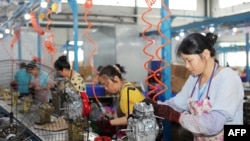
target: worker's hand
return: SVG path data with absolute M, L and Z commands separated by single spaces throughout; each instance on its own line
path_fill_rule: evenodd
M 37 86 L 33 88 L 36 90 L 36 91 L 48 89 L 45 87 Z
M 96 124 L 99 129 L 101 133 L 101 134 L 106 135 L 112 136 L 113 135 L 116 133 L 116 127 L 111 125 L 110 122 L 110 120 L 104 119 L 100 119 L 102 120 L 98 120 L 97 119 Z
M 141 102 L 145 102 L 149 104 L 152 104 L 154 109 L 154 113 L 155 115 L 163 118 L 172 122 L 180 123 L 179 122 L 180 116 L 181 114 L 173 109 L 173 108 L 167 105 L 159 104 L 158 104 L 152 100 L 148 98 L 146 98 Z

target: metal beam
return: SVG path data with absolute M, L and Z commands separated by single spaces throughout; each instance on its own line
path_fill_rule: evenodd
M 215 26 L 216 26 L 223 23 L 228 23 L 238 25 L 236 24 L 241 24 L 245 22 L 250 22 L 250 12 L 244 12 L 246 13 L 242 13 L 228 16 L 226 16 L 215 18 L 211 18 L 200 22 L 196 22 L 189 24 L 181 26 L 173 27 L 172 26 L 172 31 L 175 32 L 179 32 L 181 30 L 185 30 L 189 29 L 200 28 L 204 26 L 207 26 L 213 24 Z
M 222 24 L 228 23 L 229 24 L 236 25 L 234 26 L 241 25 L 241 27 L 243 23 L 250 22 L 250 12 L 246 12 L 244 13 L 236 14 L 228 16 L 219 17 L 217 18 L 203 17 L 199 17 L 193 16 L 193 18 L 204 18 L 204 20 L 199 22 L 196 22 L 180 26 L 172 27 L 171 26 L 172 34 L 173 35 L 183 30 L 194 29 L 200 29 L 205 26 L 213 25 L 216 26 Z M 158 35 L 158 32 L 156 31 L 152 31 L 145 33 L 145 35 L 149 35 L 156 34 Z M 192 16 L 184 16 L 178 15 L 181 17 L 186 17 L 190 18 Z M 177 16 L 177 15 L 173 15 L 172 18 L 178 17 Z M 141 33 L 138 35 L 141 36 Z

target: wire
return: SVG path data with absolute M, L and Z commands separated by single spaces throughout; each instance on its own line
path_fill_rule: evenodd
M 36 14 L 33 10 L 30 14 L 30 18 L 31 16 L 30 21 L 32 26 L 35 31 L 41 35 L 44 35 L 45 32 L 44 31 L 40 26 L 38 23 Z
M 162 82 L 157 76 L 156 78 L 156 74 L 160 73 L 166 68 L 169 66 L 169 63 L 163 59 L 162 58 L 160 54 L 159 56 L 160 51 L 166 46 L 169 44 L 170 44 L 170 39 L 165 36 L 161 31 L 161 27 L 162 23 L 170 18 L 172 14 L 169 8 L 165 5 L 164 0 L 160 0 L 162 1 L 162 7 L 170 14 L 164 17 L 158 22 L 157 26 L 157 30 L 160 36 L 166 40 L 166 42 L 165 42 L 159 46 L 157 47 L 156 52 L 156 56 L 159 61 L 160 59 L 162 65 L 158 69 L 154 71 L 154 78 L 157 82 L 159 84 L 162 86 L 160 91 L 159 91 L 154 95 L 152 99 L 155 101 L 156 98 L 168 89 L 167 85 Z
M 99 72 L 94 68 L 93 63 L 93 61 L 94 55 L 98 48 L 98 46 L 92 39 L 89 35 L 91 27 L 93 26 L 91 22 L 88 21 L 88 15 L 90 12 L 90 10 L 93 6 L 92 0 L 86 0 L 85 4 L 84 5 L 85 12 L 84 16 L 84 20 L 87 24 L 88 26 L 85 32 L 85 35 L 87 39 L 93 47 L 93 48 L 89 56 L 89 63 L 91 68 L 94 72 L 95 73 L 97 74 Z M 95 89 L 95 85 L 97 81 L 98 77 L 96 76 L 97 77 L 93 78 L 92 85 L 92 89 L 94 97 L 99 107 L 101 108 L 102 112 L 104 112 L 104 109 L 96 94 Z
M 143 53 L 150 58 L 144 63 L 144 68 L 148 71 L 149 75 L 146 77 L 145 81 L 146 85 L 150 88 L 152 88 L 152 90 L 148 91 L 146 95 L 146 97 L 150 97 L 148 96 L 151 95 L 156 89 L 157 88 L 153 85 L 149 83 L 149 79 L 150 79 L 155 76 L 154 75 L 153 70 L 148 67 L 149 63 L 154 59 L 154 55 L 148 52 L 147 51 L 148 48 L 152 45 L 153 45 L 154 41 L 150 38 L 146 37 L 145 34 L 148 30 L 152 28 L 152 23 L 151 23 L 145 19 L 146 14 L 150 13 L 152 10 L 151 6 L 155 3 L 147 0 L 148 8 L 147 10 L 143 12 L 141 17 L 143 22 L 145 22 L 148 26 L 143 30 L 142 34 L 142 38 L 147 41 L 148 41 L 148 44 L 145 45 L 143 49 Z
M 49 35 L 47 39 L 46 39 L 44 44 L 49 54 L 54 54 L 56 51 L 55 43 L 53 42 L 54 36 L 54 34 L 50 28 L 51 23 L 52 25 L 52 21 L 50 17 L 50 16 L 52 12 L 53 11 L 49 9 L 51 8 L 47 8 L 47 11 L 46 18 L 48 22 L 47 26 L 46 27 L 49 32 Z M 51 61 L 52 62 L 54 62 L 53 57 Z M 48 3 L 50 3 L 50 0 L 48 0 Z
M 15 44 L 20 38 L 20 29 L 18 29 L 14 31 L 14 35 L 11 41 L 10 46 L 12 48 L 13 48 Z

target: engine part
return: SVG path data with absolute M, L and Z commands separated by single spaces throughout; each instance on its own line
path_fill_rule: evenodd
M 64 104 L 66 119 L 71 120 L 75 120 L 79 118 L 80 117 L 82 117 L 82 102 L 81 97 L 78 92 L 73 90 L 69 88 L 67 88 L 65 89 L 66 97 L 66 102 L 65 100 Z
M 133 114 L 128 118 L 127 133 L 128 141 L 155 141 L 158 135 L 159 131 L 159 126 L 158 126 L 156 118 L 154 114 L 154 110 L 152 104 L 148 104 L 144 102 L 139 102 L 141 103 L 136 103 L 134 106 Z
M 51 122 L 50 116 L 51 116 L 54 110 L 54 107 L 53 107 L 48 104 L 42 104 L 40 105 L 39 106 L 39 114 L 40 120 L 39 124 L 43 124 Z
M 64 114 L 65 114 L 67 119 L 72 120 L 74 120 L 78 118 L 79 117 L 85 117 L 89 115 L 91 110 L 90 103 L 87 94 L 84 92 L 80 92 L 76 91 L 74 87 L 71 83 L 71 82 L 63 78 L 58 78 L 58 81 L 56 89 L 52 91 L 53 99 L 53 105 L 55 106 L 55 110 L 56 114 L 60 115 L 62 109 L 64 109 Z

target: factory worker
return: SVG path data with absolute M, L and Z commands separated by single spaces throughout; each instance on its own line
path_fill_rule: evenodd
M 43 71 L 39 68 L 37 63 L 35 61 L 31 61 L 26 67 L 26 71 L 33 76 L 33 77 L 30 83 L 30 89 L 31 87 L 34 91 L 34 97 L 37 102 L 42 103 L 47 103 L 49 102 L 50 94 L 50 88 L 54 87 L 53 86 L 53 82 L 49 76 L 49 74 L 48 73 Z
M 15 74 L 14 79 L 17 84 L 18 90 L 18 91 L 20 94 L 18 98 L 22 98 L 24 96 L 28 96 L 29 94 L 29 85 L 32 77 L 26 70 L 26 64 L 25 62 L 21 62 L 20 67 L 20 68 Z
M 111 65 L 103 66 L 100 70 L 98 74 L 98 78 L 100 83 L 104 86 L 106 91 L 111 94 L 116 95 L 118 96 L 118 100 L 116 105 L 115 114 L 113 119 L 105 119 L 98 121 L 98 125 L 104 130 L 109 130 L 110 125 L 111 126 L 121 126 L 118 128 L 126 128 L 128 115 L 132 114 L 134 104 L 139 102 L 143 100 L 145 98 L 141 91 L 135 87 L 132 83 L 127 81 L 122 77 L 122 73 L 126 73 L 124 67 L 119 64 L 115 64 L 117 65 Z
M 67 59 L 67 56 L 63 55 L 61 56 L 55 61 L 54 66 L 54 67 L 58 73 L 58 74 L 62 76 L 71 82 L 71 83 L 74 87 L 76 91 L 82 92 L 83 90 L 85 93 L 86 89 L 86 88 L 83 77 L 77 72 L 71 69 L 71 67 Z
M 214 46 L 217 39 L 216 35 L 212 33 L 207 33 L 205 36 L 199 33 L 193 33 L 184 38 L 177 49 L 177 56 L 181 57 L 183 60 L 187 69 L 189 70 L 191 74 L 185 83 L 181 91 L 174 97 L 163 102 L 153 103 L 156 115 L 162 117 L 167 120 L 173 122 L 178 123 L 185 129 L 189 131 L 193 134 L 195 140 L 199 141 L 201 140 L 206 141 L 210 140 L 217 141 L 223 141 L 224 125 L 243 125 L 243 105 L 244 91 L 240 77 L 231 68 L 219 66 L 214 59 L 216 52 Z M 153 102 L 148 98 L 143 101 L 150 103 Z

